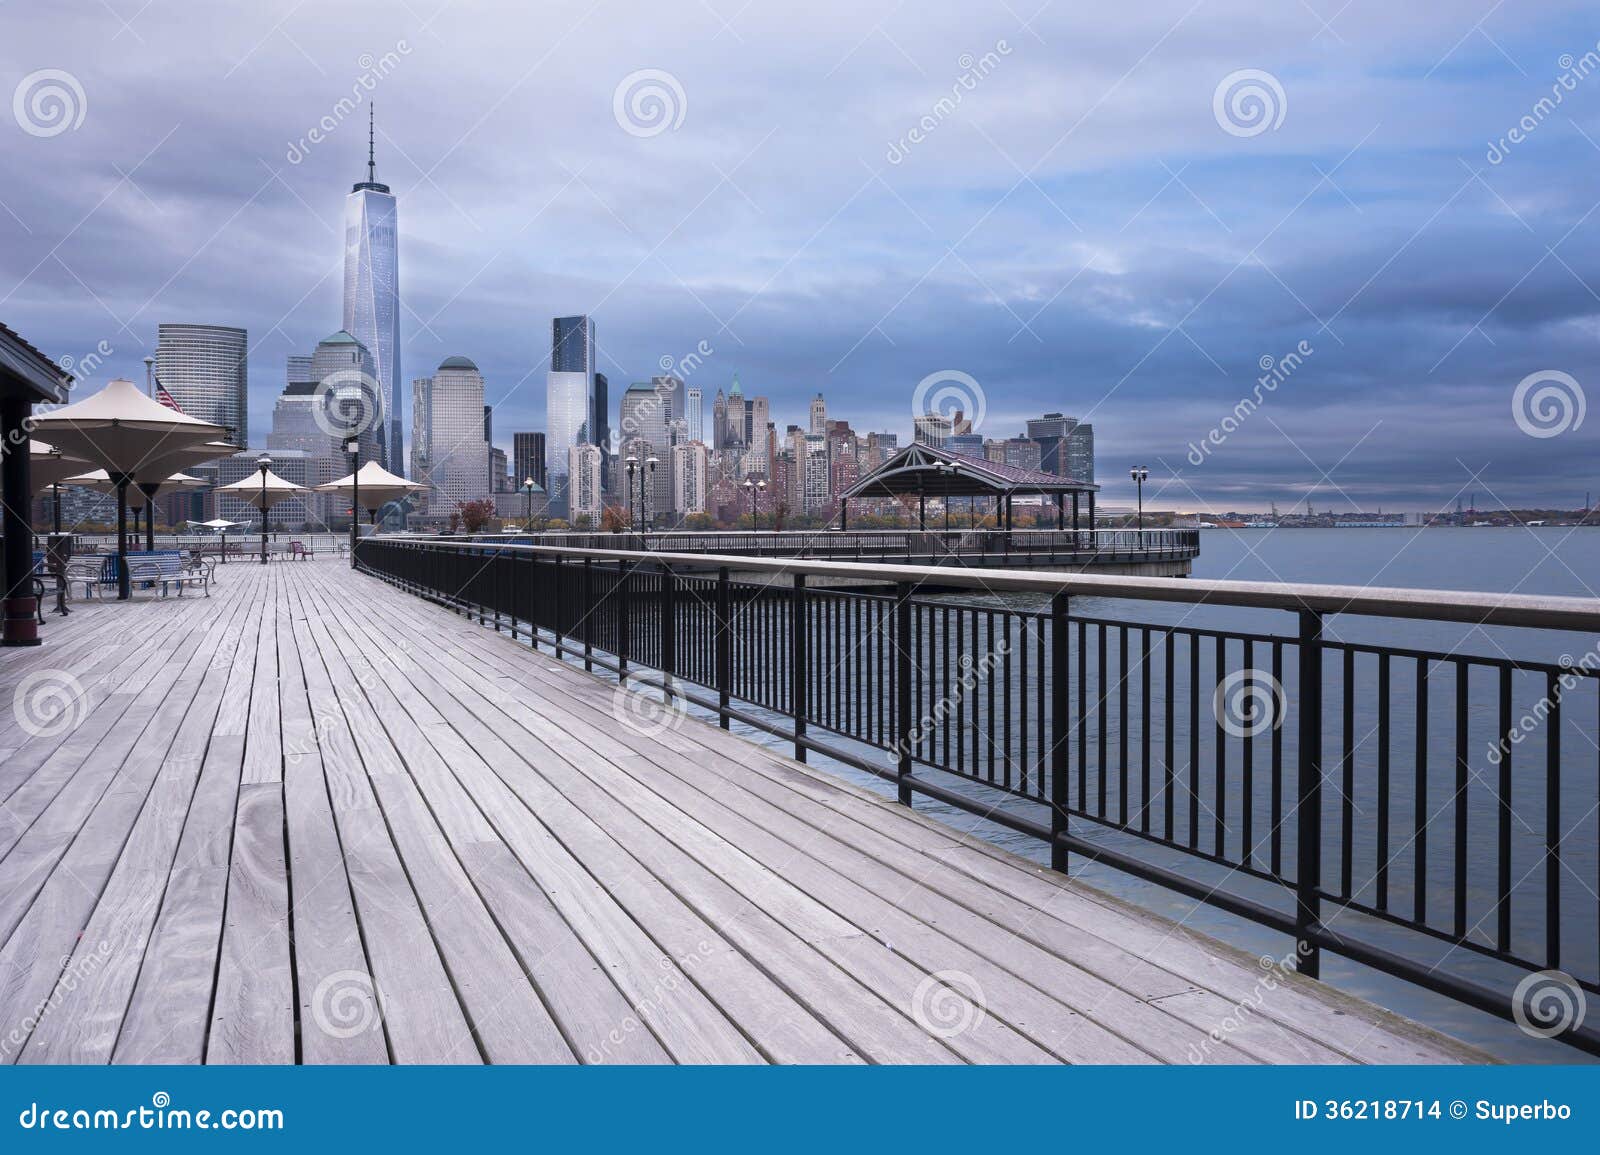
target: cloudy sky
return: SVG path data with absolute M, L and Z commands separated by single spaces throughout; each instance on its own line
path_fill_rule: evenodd
M 14 97 L 0 124 L 0 318 L 57 359 L 108 351 L 87 378 L 140 378 L 160 321 L 215 322 L 249 329 L 252 435 L 264 435 L 286 359 L 339 327 L 342 199 L 364 172 L 366 99 L 378 108 L 378 175 L 399 195 L 405 379 L 459 352 L 484 369 L 499 436 L 542 425 L 551 315 L 591 312 L 613 392 L 700 347 L 709 351 L 689 379 L 710 396 L 737 371 L 747 393 L 768 393 L 781 430 L 818 390 L 855 428 L 909 431 L 913 394 L 928 375 L 961 372 L 976 381 L 985 435 L 1014 436 L 1027 416 L 1057 409 L 1095 423 L 1106 502 L 1126 500 L 1128 466 L 1149 465 L 1158 506 L 1224 509 L 1304 502 L 1347 509 L 1581 502 L 1599 483 L 1600 414 L 1580 424 L 1600 323 L 1600 17 L 1589 3 L 1355 0 L 1179 0 L 1096 6 L 1059 0 L 778 2 L 576 2 L 12 0 L 0 4 L 0 89 Z

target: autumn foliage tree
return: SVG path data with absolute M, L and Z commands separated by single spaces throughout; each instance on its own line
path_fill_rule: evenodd
M 491 501 L 484 500 L 460 502 L 457 507 L 466 532 L 476 534 L 484 528 L 494 515 L 494 507 Z

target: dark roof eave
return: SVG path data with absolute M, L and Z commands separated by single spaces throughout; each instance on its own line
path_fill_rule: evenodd
M 14 331 L 0 322 L 0 392 L 11 395 L 15 386 L 20 384 L 28 399 L 36 403 L 61 404 L 66 401 L 73 377 Z

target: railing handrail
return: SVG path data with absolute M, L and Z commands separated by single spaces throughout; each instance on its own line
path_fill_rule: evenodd
M 902 582 L 984 590 L 1105 597 L 1110 598 L 1413 619 L 1488 625 L 1600 632 L 1600 599 L 1471 591 L 1280 582 L 1126 576 L 994 568 L 973 571 L 950 567 L 897 565 L 891 577 L 874 564 L 815 559 L 653 551 L 643 556 L 636 550 L 607 550 L 492 541 L 464 541 L 444 535 L 379 535 L 369 540 L 403 544 L 529 552 L 600 561 L 635 562 L 710 568 L 727 567 L 733 571 Z

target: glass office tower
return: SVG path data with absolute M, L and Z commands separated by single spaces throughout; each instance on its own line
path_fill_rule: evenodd
M 354 185 L 345 205 L 345 248 L 343 329 L 355 337 L 371 354 L 382 400 L 383 418 L 379 432 L 380 456 L 383 466 L 393 472 L 404 473 L 399 321 L 396 199 L 387 185 L 376 181 L 370 124 L 368 179 Z

